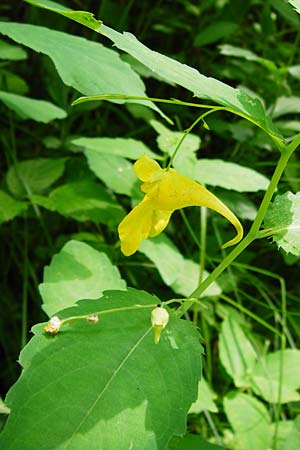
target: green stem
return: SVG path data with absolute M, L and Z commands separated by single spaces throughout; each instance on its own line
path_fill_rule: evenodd
M 191 295 L 191 297 L 199 298 L 203 293 L 217 278 L 255 239 L 261 225 L 270 202 L 289 159 L 300 143 L 300 134 L 298 134 L 289 145 L 285 147 L 278 162 L 275 170 L 267 190 L 265 194 L 259 209 L 257 215 L 249 232 L 245 237 L 225 258 L 214 270 L 197 288 Z M 186 313 L 188 309 L 193 305 L 189 302 L 187 304 L 183 304 L 179 309 L 178 314 L 181 316 Z

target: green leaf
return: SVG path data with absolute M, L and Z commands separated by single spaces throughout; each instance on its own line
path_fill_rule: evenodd
M 151 308 L 160 300 L 144 292 L 131 289 L 127 291 L 109 291 L 99 300 L 81 301 L 77 307 L 63 311 L 63 316 L 89 314 L 92 310 L 102 311 L 136 305 L 145 306 L 128 311 L 115 311 L 110 314 L 103 314 L 97 324 L 91 324 L 82 320 L 72 323 L 55 336 L 45 335 L 41 326 L 34 327 L 35 335 L 21 355 L 21 363 L 24 368 L 21 377 L 8 394 L 7 401 L 12 410 L 4 430 L 0 436 L 0 447 L 9 450 L 24 450 L 57 449 L 80 450 L 84 448 L 112 450 L 140 449 L 164 450 L 172 436 L 184 434 L 186 427 L 186 416 L 191 403 L 196 398 L 198 382 L 201 375 L 201 347 L 198 334 L 192 324 L 179 318 L 170 310 L 170 319 L 158 345 L 154 344 L 150 316 Z
M 29 194 L 37 194 L 42 192 L 48 188 L 58 179 L 62 176 L 65 166 L 66 158 L 59 158 L 55 159 L 45 158 L 37 158 L 29 160 L 21 161 L 15 165 L 10 167 L 6 175 L 6 182 L 11 193 L 18 197 L 23 197 Z
M 273 240 L 279 248 L 282 248 L 285 252 L 290 253 L 296 256 L 300 256 L 300 192 L 294 194 L 290 192 L 286 192 L 285 194 L 276 196 L 274 202 L 270 204 L 265 217 L 264 223 L 264 227 L 273 231 Z
M 288 114 L 299 114 L 300 112 L 300 97 L 294 96 L 287 97 L 283 96 L 278 98 L 275 104 L 273 112 L 273 118 L 277 118 Z
M 2 40 L 0 40 L 0 59 L 12 60 L 13 61 L 23 60 L 27 58 L 27 54 L 25 50 L 18 46 L 10 44 Z
M 123 157 L 135 160 L 144 154 L 151 158 L 158 159 L 158 155 L 153 152 L 141 141 L 129 138 L 100 138 L 82 137 L 74 139 L 70 143 L 82 148 L 85 152 L 89 151 L 88 155 L 107 154 L 114 155 Z
M 299 14 L 300 14 L 300 0 L 288 0 L 288 4 L 289 2 L 293 7 L 295 11 Z
M 0 92 L 2 89 L 9 92 L 13 92 L 15 94 L 23 95 L 27 93 L 29 90 L 29 88 L 25 80 L 11 71 L 1 68 L 0 71 Z
M 256 361 L 257 355 L 251 343 L 246 336 L 237 321 L 230 316 L 229 316 L 222 322 L 221 332 L 219 340 L 219 354 L 221 362 L 226 371 L 231 377 L 237 387 L 247 387 L 251 385 L 250 376 Z
M 94 181 L 85 181 L 71 182 L 58 187 L 50 193 L 48 198 L 39 196 L 31 196 L 31 200 L 43 207 L 52 211 L 56 211 L 64 216 L 72 218 L 81 222 L 90 220 L 95 223 L 99 223 L 106 224 L 111 227 L 115 227 L 121 220 L 124 215 L 124 210 L 104 187 Z
M 188 434 L 181 438 L 173 438 L 171 442 L 168 446 L 168 450 L 225 450 L 225 448 L 215 444 L 209 442 L 199 435 L 192 434 Z
M 8 414 L 10 413 L 10 409 L 6 406 L 1 397 L 0 398 L 0 414 Z
M 255 192 L 259 190 L 266 190 L 269 184 L 269 180 L 263 175 L 254 170 L 234 163 L 228 162 L 218 159 L 201 159 L 198 160 L 194 169 L 194 179 L 201 183 L 213 186 L 218 186 L 227 189 L 231 189 L 240 192 Z
M 105 254 L 97 251 L 88 245 L 78 241 L 69 241 L 61 250 L 58 254 L 54 255 L 49 266 L 45 266 L 43 282 L 39 287 L 40 292 L 43 300 L 43 309 L 50 317 L 58 311 L 73 305 L 79 300 L 84 298 L 95 299 L 99 298 L 102 294 L 104 290 L 113 289 L 117 289 L 121 290 L 126 289 L 126 285 L 125 281 L 121 279 L 118 269 L 113 265 Z
M 131 69 L 130 65 L 121 60 L 119 56 L 115 51 L 106 48 L 101 44 L 62 32 L 34 25 L 18 23 L 0 22 L 0 32 L 17 42 L 22 44 L 36 51 L 47 55 L 52 59 L 59 74 L 65 84 L 74 88 L 86 95 L 94 95 L 104 93 L 121 93 L 138 96 L 145 96 L 145 87 L 139 76 Z M 152 102 L 142 101 L 137 101 L 159 112 L 159 110 Z M 117 103 L 123 103 L 123 101 L 118 100 Z
M 214 43 L 224 38 L 228 37 L 239 29 L 238 24 L 233 22 L 223 21 L 219 21 L 209 25 L 201 30 L 200 32 L 196 34 L 193 44 L 195 47 L 199 47 Z
M 277 71 L 277 68 L 273 61 L 260 57 L 250 50 L 244 48 L 233 46 L 228 44 L 224 44 L 219 46 L 221 55 L 233 56 L 239 58 L 244 59 L 248 61 L 252 61 L 256 62 L 260 64 L 269 70 L 274 72 Z
M 291 431 L 287 437 L 283 447 L 283 450 L 298 450 L 300 446 L 300 416 L 298 415 L 294 422 L 293 429 L 292 427 Z M 300 13 L 300 4 L 299 6 L 299 15 Z
M 0 190 L 0 224 L 7 221 L 11 220 L 15 217 L 19 215 L 28 208 L 28 203 L 24 202 L 16 200 L 4 191 Z
M 65 111 L 52 103 L 42 100 L 38 100 L 11 93 L 0 91 L 0 99 L 6 106 L 14 111 L 23 119 L 31 119 L 40 122 L 44 123 L 48 123 L 55 119 L 64 119 L 67 115 Z
M 85 150 L 84 153 L 87 158 L 90 169 L 94 172 L 96 176 L 100 179 L 114 192 L 120 194 L 125 194 L 129 196 L 138 197 L 140 191 L 138 186 L 139 184 L 133 168 L 133 164 L 126 159 L 120 156 L 97 152 L 93 150 Z
M 155 130 L 158 134 L 157 142 L 158 146 L 162 152 L 172 156 L 180 140 L 184 136 L 184 132 L 173 131 L 161 123 L 155 120 L 151 120 L 150 124 Z M 197 151 L 200 147 L 201 141 L 200 137 L 194 134 L 189 133 L 184 139 L 180 147 L 180 153 L 193 153 Z
M 280 397 L 281 403 L 286 403 L 292 401 L 300 401 L 300 394 L 296 391 L 300 386 L 300 350 L 292 349 L 287 349 L 283 351 L 282 355 L 280 351 L 270 353 L 263 357 L 256 363 L 251 376 L 251 380 L 252 387 L 256 394 L 260 396 L 267 401 L 273 403 L 277 403 L 279 398 L 279 387 L 281 384 L 281 395 Z M 282 356 L 282 376 L 280 373 L 280 360 Z
M 148 239 L 143 241 L 139 248 L 139 251 L 146 255 L 154 264 L 166 284 L 172 288 L 174 292 L 187 297 L 198 287 L 199 281 L 199 265 L 192 261 L 183 258 L 180 252 L 173 242 L 164 234 L 162 234 L 154 238 Z M 213 282 L 202 295 L 202 297 L 219 295 L 221 291 L 217 283 Z M 203 279 L 204 279 L 210 274 L 204 270 Z
M 191 414 L 198 414 L 204 411 L 209 411 L 215 413 L 219 411 L 214 401 L 216 395 L 211 389 L 209 385 L 206 380 L 202 377 L 199 383 L 198 390 L 198 397 L 196 401 L 191 406 L 189 412 Z
M 271 447 L 271 435 L 270 420 L 268 412 L 264 405 L 254 398 L 249 395 L 241 393 L 231 392 L 224 399 L 224 409 L 234 431 L 241 442 L 245 450 L 265 450 Z

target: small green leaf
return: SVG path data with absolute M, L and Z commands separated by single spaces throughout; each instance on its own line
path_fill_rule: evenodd
M 279 385 L 281 385 L 281 395 L 280 397 L 281 403 L 286 403 L 292 401 L 300 401 L 300 394 L 296 391 L 300 386 L 300 350 L 294 349 L 287 349 L 283 351 L 282 356 L 280 351 L 270 353 L 263 357 L 256 363 L 251 376 L 251 380 L 252 387 L 255 393 L 267 401 L 273 403 L 278 403 Z M 282 358 L 282 377 L 280 372 L 281 356 Z
M 28 203 L 24 202 L 16 200 L 4 191 L 0 190 L 0 224 L 7 221 L 11 220 L 15 217 L 19 215 L 28 208 Z
M 66 158 L 59 158 L 55 159 L 45 158 L 37 158 L 29 160 L 21 161 L 15 165 L 10 167 L 6 175 L 6 182 L 11 193 L 18 197 L 23 197 L 30 194 L 37 194 L 42 192 L 48 188 L 57 180 L 62 176 L 65 166 Z
M 121 220 L 124 215 L 124 210 L 107 190 L 101 185 L 92 181 L 85 181 L 71 182 L 58 187 L 49 194 L 49 197 L 31 196 L 31 198 L 34 202 L 47 209 L 59 212 L 62 216 L 70 217 L 81 222 L 90 220 L 95 223 L 99 223 L 106 224 L 111 227 L 115 227 Z
M 49 266 L 45 266 L 43 283 L 38 286 L 43 300 L 43 309 L 50 317 L 60 310 L 72 306 L 79 300 L 84 298 L 95 299 L 100 297 L 104 290 L 113 289 L 117 289 L 121 290 L 126 289 L 126 285 L 125 281 L 121 279 L 118 269 L 113 265 L 105 254 L 97 251 L 88 245 L 78 241 L 69 241 L 61 250 L 58 254 L 54 255 Z
M 223 321 L 222 325 L 219 343 L 219 354 L 221 362 L 226 371 L 234 381 L 236 387 L 247 387 L 251 385 L 250 376 L 256 361 L 257 355 L 251 343 L 246 336 L 237 321 L 230 316 L 229 316 Z
M 194 170 L 194 179 L 201 183 L 213 186 L 218 186 L 227 189 L 231 189 L 240 192 L 255 192 L 259 190 L 266 190 L 269 184 L 269 180 L 263 175 L 252 169 L 233 163 L 217 159 L 199 159 Z
M 300 256 L 300 192 L 294 194 L 290 192 L 286 192 L 285 194 L 276 196 L 274 202 L 270 204 L 265 217 L 264 224 L 265 228 L 273 230 L 273 240 L 279 248 L 282 248 L 285 252 L 290 253 L 296 256 Z
M 191 414 L 198 414 L 204 411 L 209 411 L 215 413 L 219 411 L 214 401 L 216 395 L 211 389 L 209 385 L 206 380 L 202 377 L 199 383 L 198 390 L 198 397 L 196 401 L 191 406 L 189 412 Z
M 114 193 L 129 195 L 127 196 L 139 197 L 140 190 L 138 186 L 139 184 L 133 168 L 133 164 L 123 157 L 111 154 L 96 152 L 93 150 L 85 150 L 84 153 L 87 159 L 90 168 L 100 180 L 102 180 Z
M 12 60 L 14 61 L 23 60 L 27 58 L 27 54 L 25 50 L 18 46 L 10 44 L 2 40 L 0 40 L 0 59 Z
M 158 155 L 153 152 L 141 141 L 129 138 L 100 138 L 82 137 L 74 139 L 70 143 L 82 148 L 85 151 L 90 151 L 89 155 L 106 154 L 114 155 L 123 157 L 135 160 L 144 154 L 152 158 L 157 159 Z
M 267 410 L 263 403 L 247 394 L 231 392 L 224 399 L 224 409 L 233 429 L 243 446 L 244 450 L 265 450 L 271 447 L 271 437 L 270 418 Z
M 12 410 L 4 430 L 0 436 L 0 447 L 9 450 L 72 449 L 139 450 L 144 449 L 165 450 L 171 437 L 183 435 L 186 430 L 186 418 L 189 407 L 197 396 L 198 381 L 201 375 L 201 357 L 202 349 L 196 329 L 188 321 L 180 319 L 170 310 L 170 319 L 158 345 L 154 344 L 150 316 L 151 306 L 160 300 L 142 291 L 131 289 L 127 291 L 107 291 L 100 300 L 83 300 L 74 308 L 62 312 L 64 316 L 89 314 L 93 309 L 97 311 L 114 310 L 111 314 L 102 314 L 98 323 L 94 324 L 81 320 L 64 327 L 56 336 L 47 336 L 40 325 L 34 328 L 35 335 L 22 353 L 20 358 L 23 369 L 21 377 L 8 394 L 7 403 Z M 145 307 L 126 311 L 116 309 L 140 304 Z
M 0 99 L 6 106 L 14 111 L 23 119 L 31 119 L 40 122 L 44 123 L 48 123 L 55 119 L 64 119 L 67 115 L 65 111 L 52 103 L 42 100 L 38 100 L 11 93 L 0 91 Z

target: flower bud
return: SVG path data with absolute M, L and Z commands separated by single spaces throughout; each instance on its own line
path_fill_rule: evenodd
M 151 313 L 151 320 L 152 326 L 154 330 L 154 343 L 157 344 L 159 342 L 162 330 L 165 328 L 169 320 L 169 314 L 166 309 L 165 309 L 161 307 L 156 307 Z
M 61 320 L 57 317 L 59 316 L 53 316 L 48 323 L 44 328 L 44 330 L 48 333 L 53 335 L 59 332 L 60 328 L 62 324 Z

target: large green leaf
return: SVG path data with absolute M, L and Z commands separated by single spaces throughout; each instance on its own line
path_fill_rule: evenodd
M 74 308 L 62 311 L 61 318 L 136 305 L 145 306 L 127 311 L 118 311 L 100 316 L 99 323 L 93 324 L 82 320 L 72 323 L 55 336 L 46 336 L 41 325 L 34 328 L 35 336 L 22 353 L 20 360 L 24 369 L 20 378 L 8 394 L 7 403 L 12 410 L 0 439 L 0 447 L 6 450 L 79 450 L 87 449 L 92 450 L 164 450 L 172 436 L 185 434 L 186 418 L 190 404 L 197 396 L 198 381 L 201 375 L 201 347 L 198 334 L 192 324 L 179 318 L 171 310 L 169 322 L 158 345 L 154 345 L 149 313 L 159 299 L 144 292 L 131 289 L 127 291 L 107 291 L 104 297 L 98 300 L 83 300 Z
M 50 316 L 62 309 L 72 306 L 77 301 L 84 298 L 96 299 L 99 298 L 104 290 L 113 289 L 126 289 L 126 285 L 125 281 L 121 279 L 118 269 L 113 265 L 105 254 L 97 251 L 88 245 L 78 241 L 69 241 L 52 259 L 50 265 L 45 267 L 43 283 L 39 287 L 43 302 L 43 310 Z
M 266 116 L 263 106 L 258 98 L 249 96 L 248 94 L 232 87 L 220 81 L 210 77 L 206 77 L 195 69 L 170 58 L 157 52 L 151 50 L 144 45 L 131 33 L 120 33 L 102 23 L 99 29 L 99 22 L 88 13 L 80 11 L 73 11 L 54 2 L 46 0 L 30 0 L 30 3 L 54 11 L 91 28 L 109 38 L 117 48 L 128 53 L 138 61 L 162 78 L 192 91 L 195 96 L 213 101 L 233 110 L 237 113 L 251 117 L 254 121 L 259 122 L 261 126 L 268 128 L 272 134 L 274 130 Z M 119 88 L 119 93 L 124 94 L 129 91 L 121 91 Z M 112 93 L 113 91 L 106 90 L 106 93 Z
M 193 434 L 188 434 L 181 438 L 173 438 L 171 442 L 168 447 L 168 450 L 225 450 L 225 448 L 215 444 L 209 442 L 199 435 Z
M 101 138 L 82 137 L 71 140 L 71 143 L 81 148 L 85 151 L 87 155 L 107 154 L 119 156 L 135 160 L 144 154 L 152 158 L 157 159 L 159 156 L 154 153 L 141 141 L 129 138 Z
M 0 24 L 0 32 L 17 42 L 26 46 L 36 51 L 47 55 L 52 59 L 59 74 L 65 84 L 74 88 L 86 95 L 94 95 L 104 93 L 124 93 L 130 95 L 141 96 L 145 96 L 145 88 L 143 83 L 139 76 L 131 69 L 130 65 L 120 59 L 119 55 L 114 51 L 105 47 L 101 44 L 62 32 L 42 27 L 29 24 L 2 22 Z M 152 108 L 159 111 L 153 103 L 145 101 L 136 101 Z
M 212 391 L 209 385 L 206 380 L 202 377 L 199 383 L 198 390 L 198 397 L 196 401 L 191 406 L 189 412 L 190 414 L 195 413 L 193 414 L 198 414 L 202 412 L 203 411 L 218 412 L 218 409 L 214 401 L 215 397 L 216 399 L 216 394 Z
M 276 403 L 279 399 L 279 389 L 280 391 L 280 403 L 286 403 L 292 401 L 300 401 L 300 395 L 297 391 L 300 386 L 300 350 L 294 349 L 285 349 L 281 355 L 281 351 L 270 353 L 260 359 L 256 364 L 251 375 L 251 381 L 252 387 L 256 394 L 260 396 L 268 402 Z M 282 374 L 280 368 L 282 363 Z
M 15 94 L 10 93 L 8 92 L 0 91 L 0 100 L 9 108 L 13 110 L 23 119 L 31 119 L 43 123 L 47 123 L 55 119 L 64 119 L 67 115 L 65 111 L 52 103 L 47 101 L 34 99 Z
M 229 316 L 223 321 L 222 325 L 219 343 L 219 354 L 221 362 L 224 367 L 233 380 L 237 387 L 246 387 L 250 386 L 250 376 L 256 361 L 257 355 L 251 343 L 246 336 L 237 321 L 230 316 Z
M 15 165 L 10 167 L 6 175 L 6 182 L 11 193 L 18 197 L 23 197 L 29 194 L 39 194 L 49 187 L 63 174 L 65 166 L 66 158 L 59 158 L 55 159 L 45 158 L 37 158 L 29 160 L 21 161 Z
M 268 229 L 272 232 L 273 239 L 279 248 L 283 248 L 284 251 L 299 256 L 300 254 L 300 192 L 294 194 L 290 192 L 287 192 L 282 195 L 277 195 L 273 203 L 271 203 L 267 211 L 264 222 L 264 227 Z
M 293 427 L 286 440 L 283 447 L 283 450 L 298 450 L 300 446 L 300 416 L 298 415 L 294 422 Z M 299 5 L 299 9 L 298 11 L 300 15 L 300 3 Z
M 4 191 L 0 190 L 0 224 L 4 222 L 8 221 L 19 215 L 24 211 L 27 209 L 28 205 L 26 202 L 16 200 Z
M 270 448 L 271 440 L 271 435 L 270 418 L 267 409 L 263 404 L 253 397 L 249 395 L 241 393 L 231 392 L 224 399 L 224 409 L 234 431 L 243 445 L 243 449 L 248 450 L 265 450 Z

